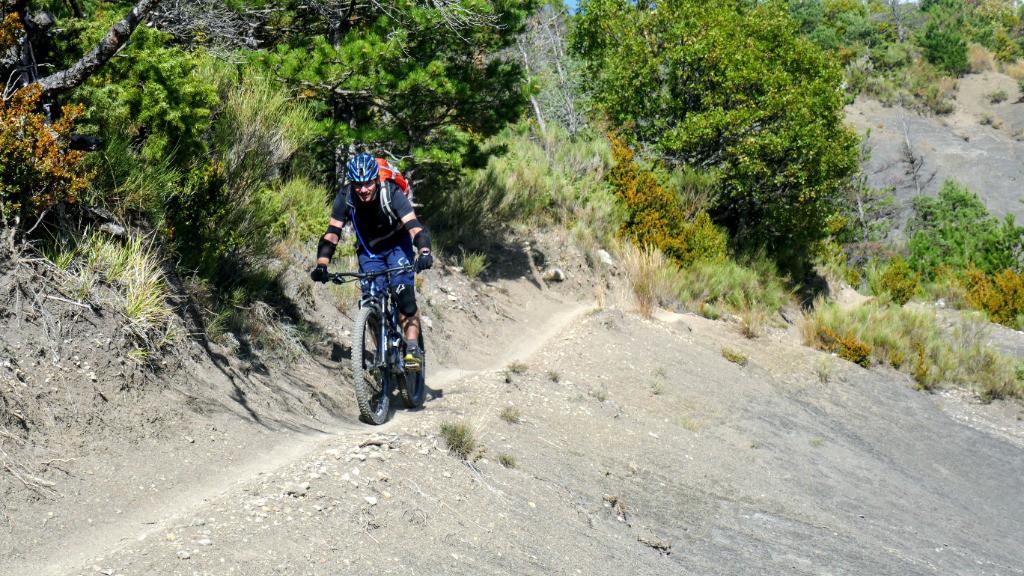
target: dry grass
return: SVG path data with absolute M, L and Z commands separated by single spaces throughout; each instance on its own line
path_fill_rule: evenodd
M 501 411 L 499 415 L 501 419 L 511 424 L 515 424 L 521 422 L 521 409 L 515 406 L 506 406 Z
M 761 310 L 748 308 L 740 312 L 739 316 L 740 320 L 739 325 L 739 330 L 742 335 L 750 340 L 764 334 L 767 321 L 767 314 Z
M 741 351 L 725 347 L 723 347 L 721 351 L 723 357 L 729 361 L 737 364 L 741 366 L 744 366 L 749 362 L 749 356 Z
M 1013 63 L 1005 64 L 1003 66 L 1003 72 L 1018 81 L 1024 80 L 1024 60 L 1020 60 Z
M 171 291 L 162 268 L 162 261 L 153 245 L 153 239 L 131 234 L 125 241 L 102 233 L 87 231 L 77 242 L 69 246 L 55 248 L 48 255 L 55 264 L 76 279 L 79 296 L 93 302 L 101 302 L 101 297 L 97 287 L 101 283 L 113 288 L 118 297 L 114 303 L 125 318 L 125 330 L 138 347 L 137 354 L 144 355 L 161 348 L 175 338 L 174 320 L 176 316 L 170 303 Z
M 973 73 L 980 73 L 988 71 L 995 70 L 996 66 L 995 58 L 991 51 L 984 47 L 976 44 L 970 46 L 968 50 L 968 57 L 970 65 L 970 71 Z
M 654 311 L 658 306 L 665 288 L 662 270 L 667 266 L 665 258 L 657 248 L 651 247 L 640 248 L 626 241 L 619 248 L 619 257 L 637 304 L 637 309 L 640 314 L 649 318 L 653 316 Z
M 964 314 L 953 329 L 944 329 L 933 310 L 895 306 L 876 301 L 848 310 L 819 301 L 801 326 L 801 334 L 809 345 L 822 350 L 834 350 L 837 336 L 847 344 L 862 343 L 870 356 L 863 365 L 884 364 L 909 374 L 920 388 L 932 389 L 951 384 L 972 389 L 985 398 L 1024 397 L 1024 384 L 1016 374 L 1013 362 L 988 344 L 989 322 L 980 314 Z

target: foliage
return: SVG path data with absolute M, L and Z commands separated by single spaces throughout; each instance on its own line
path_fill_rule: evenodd
M 967 72 L 969 68 L 967 44 L 962 34 L 964 5 L 963 0 L 938 0 L 921 6 L 928 14 L 928 21 L 921 33 L 918 41 L 927 60 L 950 74 L 959 75 Z
M 50 259 L 77 277 L 79 296 L 95 303 L 100 303 L 99 291 L 95 289 L 98 282 L 114 288 L 118 297 L 114 303 L 125 319 L 125 331 L 138 349 L 138 355 L 143 356 L 158 351 L 175 338 L 174 321 L 176 314 L 170 302 L 171 291 L 163 269 L 164 264 L 157 252 L 153 237 L 132 234 L 125 240 L 110 237 L 102 233 L 87 231 L 80 237 L 72 237 L 63 243 L 52 242 L 46 245 L 45 252 Z
M 888 264 L 880 279 L 881 289 L 890 295 L 894 303 L 901 306 L 909 301 L 916 293 L 921 273 L 914 272 L 909 264 L 900 256 L 895 256 Z
M 622 234 L 630 238 L 639 246 L 649 245 L 657 248 L 670 258 L 683 265 L 703 260 L 723 260 L 727 251 L 727 235 L 714 225 L 705 212 L 698 213 L 692 222 L 687 222 L 677 197 L 660 184 L 655 174 L 642 168 L 634 161 L 635 155 L 621 140 L 612 136 L 612 152 L 615 163 L 608 176 L 616 195 L 625 203 L 628 216 L 622 228 Z
M 964 283 L 967 287 L 965 298 L 968 304 L 977 309 L 985 311 L 992 321 L 1017 329 L 1022 329 L 1019 320 L 1024 312 L 1024 274 L 1018 270 L 1007 269 L 995 274 L 987 274 L 974 266 L 967 270 Z
M 852 309 L 843 309 L 835 304 L 818 301 L 801 328 L 806 344 L 824 350 L 852 349 L 848 354 L 864 363 L 872 361 L 905 371 L 923 388 L 930 389 L 949 384 L 973 388 L 985 397 L 1024 396 L 1024 387 L 1014 374 L 1012 361 L 996 352 L 987 342 L 987 323 L 983 317 L 968 314 L 952 329 L 943 329 L 934 312 L 925 308 L 900 307 L 878 301 L 870 302 Z M 869 359 L 863 359 L 862 352 L 869 352 Z
M 462 267 L 464 272 L 469 279 L 474 279 L 480 276 L 489 266 L 485 254 L 473 252 L 468 253 L 464 251 L 462 255 Z
M 1011 214 L 1001 223 L 991 216 L 977 195 L 950 179 L 945 182 L 937 197 L 917 196 L 912 200 L 913 214 L 907 225 L 908 247 L 911 265 L 927 278 L 933 277 L 935 271 L 945 266 L 958 270 L 965 270 L 972 265 L 992 274 L 1008 268 L 1019 268 L 1024 247 L 1024 227 L 1017 226 Z
M 521 409 L 515 406 L 506 406 L 500 411 L 499 415 L 501 419 L 511 424 L 516 424 L 521 422 Z
M 430 224 L 440 237 L 463 244 L 478 242 L 481 237 L 510 224 L 542 225 L 546 223 L 572 224 L 579 221 L 602 241 L 612 238 L 622 222 L 619 210 L 604 178 L 612 162 L 607 139 L 586 134 L 571 139 L 559 126 L 550 126 L 543 135 L 536 126 L 520 123 L 504 130 L 485 143 L 490 153 L 485 167 L 464 175 L 465 185 L 449 185 L 435 190 L 426 208 L 430 211 Z
M 726 228 L 741 247 L 765 247 L 787 266 L 799 267 L 811 243 L 823 236 L 824 220 L 831 212 L 839 186 L 856 168 L 856 135 L 842 123 L 841 75 L 835 61 L 817 46 L 797 35 L 797 25 L 778 3 L 692 2 L 679 0 L 653 5 L 622 0 L 587 0 L 582 2 L 573 38 L 574 47 L 585 59 L 596 86 L 595 101 L 622 135 L 674 163 L 717 170 L 720 190 L 710 215 Z
M 294 94 L 311 102 L 316 118 L 322 120 L 323 138 L 317 141 L 316 158 L 325 175 L 333 179 L 336 163 L 345 161 L 353 151 L 371 148 L 379 154 L 389 152 L 414 184 L 428 183 L 419 199 L 430 205 L 429 192 L 447 186 L 458 177 L 464 165 L 481 165 L 485 159 L 478 148 L 483 139 L 520 116 L 526 101 L 520 65 L 494 54 L 511 44 L 534 5 L 533 0 L 464 1 L 455 3 L 409 2 L 402 0 L 351 4 L 346 19 L 337 18 L 333 10 L 303 11 L 299 3 L 290 17 L 303 24 L 300 28 L 283 27 L 283 34 L 268 52 L 254 54 L 253 63 L 285 82 Z
M 47 125 L 45 115 L 37 111 L 40 96 L 38 90 L 32 87 L 20 90 L 7 100 L 0 99 L 0 224 L 27 225 L 27 220 L 64 202 L 74 203 L 88 188 L 89 176 L 81 167 L 83 153 L 67 149 L 68 140 L 82 111 L 80 106 L 64 105 L 61 118 L 51 125 Z
M 211 129 L 211 141 L 214 152 L 208 164 L 189 174 L 186 187 L 169 200 L 168 224 L 187 266 L 197 269 L 208 279 L 221 272 L 230 277 L 238 271 L 221 269 L 226 258 L 239 263 L 256 263 L 281 237 L 267 233 L 273 230 L 287 232 L 274 225 L 279 221 L 278 204 L 288 199 L 272 194 L 281 181 L 282 169 L 296 152 L 313 137 L 308 107 L 290 101 L 271 81 L 251 73 L 243 74 L 240 84 L 227 84 L 222 95 L 223 107 Z M 285 192 L 295 193 L 295 189 L 280 188 Z M 325 203 L 317 202 L 315 206 L 324 207 Z
M 210 124 L 212 112 L 218 102 L 214 87 L 198 73 L 202 57 L 182 50 L 171 44 L 169 35 L 142 25 L 135 33 L 128 45 L 70 96 L 87 107 L 90 112 L 90 121 L 101 140 L 124 139 L 131 142 L 142 163 L 151 166 L 166 162 L 173 166 L 185 166 L 205 156 L 207 151 L 204 137 Z M 81 33 L 90 38 L 104 33 L 111 22 L 101 20 L 85 22 L 74 20 L 71 32 Z M 117 183 L 119 174 L 110 174 L 106 177 Z
M 826 326 L 820 326 L 818 339 L 825 350 L 837 354 L 839 357 L 864 367 L 870 367 L 871 346 L 859 340 L 853 335 L 842 335 L 838 334 Z
M 991 104 L 997 104 L 1006 101 L 1009 97 L 1008 93 L 1004 88 L 1000 88 L 987 95 Z
M 268 195 L 271 212 L 278 216 L 273 226 L 271 236 L 303 244 L 323 234 L 325 226 L 325 218 L 329 210 L 329 194 L 326 188 L 300 176 L 287 181 L 274 187 Z
M 642 248 L 628 242 L 622 245 L 619 257 L 624 269 L 626 278 L 632 290 L 637 303 L 637 309 L 644 316 L 650 318 L 656 308 L 669 291 L 668 286 L 662 273 L 666 266 L 665 258 L 659 249 L 650 246 Z
M 676 272 L 671 283 L 674 288 L 674 295 L 691 310 L 702 310 L 708 307 L 723 308 L 739 314 L 749 311 L 758 311 L 771 316 L 794 301 L 792 292 L 785 284 L 774 264 L 766 258 L 753 258 L 744 265 L 735 261 L 727 260 L 719 262 L 703 261 Z
M 722 356 L 727 360 L 741 366 L 744 366 L 749 362 L 749 356 L 741 351 L 726 347 L 722 347 L 721 352 Z

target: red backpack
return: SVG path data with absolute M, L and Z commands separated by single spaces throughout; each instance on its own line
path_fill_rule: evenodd
M 375 158 L 380 172 L 378 176 L 381 186 L 382 193 L 380 195 L 382 205 L 389 216 L 394 221 L 398 219 L 390 202 L 389 194 L 384 193 L 385 188 L 384 185 L 389 181 L 393 183 L 411 200 L 412 191 L 409 184 L 402 174 L 385 159 L 381 158 Z

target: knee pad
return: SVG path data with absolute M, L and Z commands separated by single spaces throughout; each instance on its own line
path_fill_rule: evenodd
M 397 308 L 404 316 L 411 316 L 415 315 L 418 309 L 415 297 L 415 290 L 413 285 L 399 284 L 393 288 L 393 297 Z

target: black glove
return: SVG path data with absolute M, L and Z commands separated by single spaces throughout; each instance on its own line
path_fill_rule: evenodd
M 420 272 L 432 268 L 433 264 L 433 258 L 429 249 L 428 249 L 421 252 L 418 258 L 416 259 L 414 268 L 416 272 Z
M 327 265 L 323 264 L 318 264 L 315 269 L 312 270 L 310 276 L 313 281 L 318 282 L 325 283 L 329 280 L 329 275 L 327 269 Z

